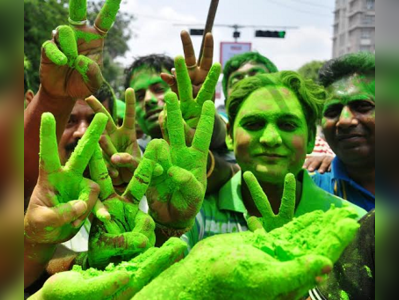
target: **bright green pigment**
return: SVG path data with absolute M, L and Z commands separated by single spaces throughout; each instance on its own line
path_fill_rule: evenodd
M 364 267 L 366 270 L 367 274 L 369 278 L 373 278 L 372 272 L 370 268 L 370 266 L 369 268 L 366 264 Z
M 83 79 L 85 83 L 88 83 L 89 81 L 88 75 L 87 74 L 89 70 L 90 64 L 94 63 L 93 62 L 91 59 L 85 56 L 81 55 L 79 55 L 76 60 L 75 65 L 76 70 L 81 74 Z
M 101 35 L 89 32 L 84 32 L 80 30 L 76 29 L 75 30 L 75 36 L 77 40 L 82 39 L 87 43 L 90 43 L 91 41 L 103 39 L 103 38 Z
M 71 68 L 74 64 L 75 60 L 78 55 L 78 51 L 76 42 L 74 32 L 70 26 L 63 25 L 58 27 L 59 38 L 59 42 L 60 46 L 61 49 L 68 59 L 68 63 Z
M 281 299 L 288 295 L 287 299 L 299 299 L 310 289 L 315 287 L 316 283 L 315 278 L 322 275 L 322 269 L 327 266 L 332 267 L 332 263 L 336 261 L 346 247 L 353 239 L 359 227 L 352 210 L 348 208 L 332 209 L 325 213 L 317 211 L 301 216 L 286 225 L 267 234 L 263 231 L 234 233 L 218 235 L 206 239 L 197 244 L 185 259 L 170 268 L 161 274 L 134 297 L 135 299 Z M 296 290 L 297 294 L 289 295 Z
M 288 223 L 293 219 L 295 211 L 296 187 L 296 180 L 294 175 L 290 173 L 286 175 L 283 196 L 279 212 L 276 216 L 272 209 L 268 199 L 262 188 L 259 184 L 255 176 L 250 172 L 245 172 L 244 177 L 245 181 L 251 193 L 253 199 L 259 211 L 263 217 L 258 219 L 262 226 L 267 232 L 280 227 Z M 254 231 L 257 226 L 256 224 L 252 225 L 248 223 L 250 230 Z M 254 229 L 250 227 L 255 226 Z
M 205 195 L 206 185 L 206 168 L 208 152 L 213 130 L 215 115 L 215 109 L 214 104 L 210 101 L 206 101 L 203 106 L 200 120 L 191 147 L 187 147 L 185 138 L 184 127 L 178 100 L 175 93 L 170 92 L 165 95 L 166 109 L 168 118 L 167 127 L 170 142 L 170 146 L 163 140 L 153 140 L 147 147 L 144 157 L 159 163 L 165 172 L 160 176 L 153 178 L 150 186 L 147 192 L 147 197 L 150 207 L 162 205 L 161 206 L 165 207 L 165 203 L 169 203 L 169 210 L 166 214 L 164 210 L 161 218 L 157 211 L 150 210 L 150 213 L 156 222 L 178 229 L 189 228 L 193 223 L 195 215 L 199 210 Z M 174 216 L 180 216 L 178 219 Z
M 348 295 L 345 291 L 341 290 L 340 295 L 340 300 L 350 300 L 349 296 Z
M 121 0 L 107 0 L 101 10 L 97 20 L 96 21 L 97 24 L 100 29 L 107 31 L 111 28 L 114 22 L 119 9 Z
M 87 16 L 87 0 L 71 0 L 69 4 L 69 11 L 70 19 L 72 19 L 74 21 L 81 21 L 86 20 Z
M 153 279 L 166 269 L 183 254 L 186 248 L 185 243 L 176 238 L 172 238 L 165 243 L 161 248 L 152 248 L 143 254 L 127 262 L 123 262 L 117 266 L 110 264 L 105 271 L 99 271 L 95 269 L 91 269 L 83 271 L 80 266 L 75 266 L 72 271 L 61 273 L 55 276 L 61 276 L 63 280 L 54 281 L 50 279 L 44 285 L 40 292 L 41 296 L 33 299 L 50 300 L 67 300 L 71 299 L 76 300 L 99 299 L 122 299 L 117 297 L 122 297 L 128 299 L 133 296 Z M 113 294 L 105 294 L 106 290 L 121 278 L 121 272 L 126 273 L 130 276 L 130 281 L 117 292 Z
M 46 41 L 43 45 L 44 50 L 47 57 L 54 63 L 59 66 L 63 66 L 67 64 L 68 63 L 68 59 L 65 55 L 65 54 L 61 52 L 55 44 L 49 41 Z

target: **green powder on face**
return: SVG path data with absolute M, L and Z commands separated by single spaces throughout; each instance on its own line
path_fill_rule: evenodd
M 86 20 L 87 14 L 87 3 L 86 5 L 87 0 L 74 0 L 69 2 L 69 12 L 70 18 L 74 21 L 81 21 Z
M 89 79 L 87 74 L 89 70 L 90 64 L 94 62 L 93 61 L 87 57 L 85 56 L 80 55 L 76 60 L 75 65 L 76 70 L 81 74 L 83 79 L 85 83 L 89 83 Z
M 114 22 L 119 9 L 121 0 L 110 0 L 106 1 L 103 7 L 100 12 L 99 17 L 100 20 L 98 25 L 100 29 L 105 30 L 109 30 L 112 26 Z
M 340 295 L 340 300 L 350 300 L 350 299 L 347 293 L 343 290 L 341 290 Z

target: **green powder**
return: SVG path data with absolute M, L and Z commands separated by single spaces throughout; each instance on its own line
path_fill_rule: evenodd
M 63 66 L 67 64 L 68 62 L 68 58 L 60 51 L 56 45 L 51 42 L 48 41 L 43 44 L 43 46 L 44 50 L 47 57 L 54 63 L 59 66 Z
M 81 74 L 83 79 L 85 83 L 88 83 L 89 81 L 88 75 L 87 74 L 89 70 L 90 64 L 94 62 L 89 58 L 85 56 L 81 55 L 80 54 L 76 60 L 75 65 L 76 70 Z
M 78 51 L 76 42 L 74 32 L 69 26 L 64 25 L 58 27 L 59 38 L 59 42 L 60 46 L 61 49 L 68 59 L 68 63 L 71 68 L 74 64 L 75 60 L 78 55 Z
M 81 21 L 86 20 L 87 16 L 87 0 L 74 0 L 69 2 L 69 12 L 70 18 L 74 21 Z
M 91 41 L 98 40 L 103 38 L 101 35 L 89 32 L 84 32 L 77 29 L 75 29 L 75 36 L 77 40 L 82 39 L 87 43 L 90 43 Z
M 99 17 L 98 15 L 99 20 L 98 27 L 103 30 L 108 31 L 112 26 L 114 22 L 119 9 L 121 0 L 110 0 L 106 1 L 103 7 L 100 12 Z
M 340 295 L 340 300 L 350 300 L 350 299 L 347 293 L 343 290 L 341 290 Z
M 370 267 L 369 268 L 366 264 L 364 267 L 366 270 L 367 274 L 369 278 L 373 278 L 373 275 L 371 270 Z

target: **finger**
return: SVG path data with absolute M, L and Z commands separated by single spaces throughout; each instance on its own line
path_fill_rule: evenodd
M 149 247 L 149 241 L 147 237 L 140 233 L 132 232 L 126 232 L 128 233 L 123 233 L 119 235 L 105 234 L 105 238 L 107 242 L 102 250 L 109 253 L 113 253 L 113 256 L 120 256 L 118 255 L 130 256 L 142 252 Z
M 331 163 L 333 158 L 328 156 L 324 158 L 321 165 L 319 169 L 319 173 L 323 174 L 328 171 L 328 170 L 331 165 Z
M 75 228 L 79 228 L 84 222 L 98 201 L 99 196 L 100 192 L 100 188 L 98 184 L 88 179 L 84 178 L 81 183 L 80 186 L 79 200 L 85 201 L 86 205 L 87 205 L 87 209 L 86 213 L 81 216 L 72 223 L 72 224 Z
M 87 18 L 87 0 L 71 0 L 69 3 L 69 18 L 73 21 L 77 22 L 86 20 Z
M 182 31 L 181 34 L 181 39 L 183 47 L 185 58 L 186 67 L 187 66 L 192 66 L 196 65 L 196 60 L 195 53 L 192 41 L 190 36 L 188 32 L 186 31 Z
M 314 252 L 316 254 L 322 255 L 328 258 L 335 263 L 339 258 L 346 247 L 353 241 L 360 226 L 359 223 L 352 219 L 344 219 L 335 224 L 331 224 L 328 230 L 324 234 L 323 232 L 323 237 Z
M 91 96 L 85 99 L 86 103 L 90 106 L 95 113 L 103 113 L 108 117 L 108 121 L 106 127 L 108 134 L 113 134 L 117 129 L 117 127 L 114 122 L 112 117 L 108 111 L 95 96 Z
M 191 81 L 184 58 L 181 56 L 177 56 L 175 59 L 176 77 L 179 95 L 180 100 L 182 103 L 187 102 L 193 99 L 192 88 Z
M 221 71 L 221 66 L 219 63 L 215 63 L 212 67 L 206 79 L 199 92 L 196 100 L 199 105 L 202 106 L 204 102 L 208 100 L 212 100 L 215 92 L 218 81 Z
M 161 139 L 153 139 L 148 145 L 144 154 L 144 157 L 157 163 L 154 169 L 153 176 L 157 177 L 163 174 L 164 170 L 168 170 L 172 165 L 170 155 L 170 151 L 169 146 L 165 140 Z
M 101 200 L 104 200 L 114 193 L 114 188 L 105 163 L 103 157 L 100 147 L 97 144 L 97 146 L 89 163 L 90 173 L 92 180 L 97 183 L 100 187 L 100 194 L 99 196 Z
M 60 47 L 60 49 L 65 55 L 68 59 L 70 66 L 73 66 L 73 64 L 78 55 L 78 51 L 75 34 L 73 30 L 70 26 L 64 25 L 58 27 L 57 32 L 58 30 L 57 37 L 58 43 Z
M 110 30 L 116 18 L 116 16 L 120 7 L 121 0 L 106 0 L 106 1 L 95 21 L 95 26 L 103 32 L 106 33 Z
M 132 283 L 134 287 L 134 290 L 139 291 L 150 282 L 160 274 L 172 265 L 176 260 L 182 256 L 184 252 L 187 248 L 187 244 L 178 238 L 174 238 L 172 237 L 166 241 L 158 251 L 150 249 L 145 253 L 141 255 L 133 260 L 138 264 L 140 271 L 136 274 L 135 278 L 136 280 Z
M 296 199 L 296 181 L 295 176 L 291 173 L 290 173 L 286 175 L 285 179 L 283 195 L 279 211 L 279 216 L 288 222 L 292 220 L 294 218 Z
M 61 165 L 58 152 L 58 147 L 56 133 L 56 124 L 54 116 L 50 113 L 44 113 L 41 118 L 40 137 L 40 169 L 48 173 L 55 172 L 61 168 Z
M 113 271 L 115 272 L 108 273 L 104 272 L 103 275 L 98 276 L 93 278 L 88 281 L 88 285 L 90 289 L 94 294 L 91 294 L 89 298 L 96 299 L 108 299 L 108 298 L 116 295 L 119 291 L 123 289 L 129 284 L 131 276 L 128 271 Z
M 42 47 L 44 51 L 45 54 L 50 61 L 59 66 L 64 66 L 68 63 L 68 59 L 65 54 L 61 52 L 53 41 L 47 41 L 45 42 L 44 42 Z
M 101 148 L 104 151 L 105 155 L 109 157 L 110 158 L 114 155 L 118 153 L 118 152 L 111 139 L 109 136 L 110 135 L 102 135 L 99 141 Z
M 80 55 L 76 58 L 74 67 L 81 75 L 84 82 L 91 93 L 95 93 L 102 85 L 104 81 L 99 65 L 94 61 L 87 57 L 82 55 Z
M 213 62 L 214 42 L 212 33 L 207 33 L 205 37 L 205 41 L 204 46 L 203 56 L 201 57 L 200 66 L 201 69 L 206 71 L 210 70 L 211 67 Z
M 125 97 L 126 106 L 125 109 L 125 116 L 122 127 L 132 131 L 128 134 L 131 135 L 131 139 L 132 141 L 136 141 L 136 133 L 135 129 L 136 119 L 136 102 L 135 93 L 133 89 L 129 88 L 126 90 Z
M 247 224 L 250 231 L 255 232 L 257 230 L 264 230 L 262 223 L 261 223 L 257 217 L 253 216 L 247 220 Z
M 116 153 L 118 154 L 114 154 L 111 158 L 111 163 L 115 166 L 121 168 L 127 168 L 132 171 L 134 172 L 137 168 L 141 160 L 138 158 L 133 157 L 133 156 L 128 153 Z
M 95 215 L 100 221 L 105 222 L 111 220 L 111 216 L 104 204 L 98 199 L 93 209 L 93 211 Z
M 165 73 L 161 73 L 161 77 L 164 82 L 167 83 L 171 90 L 177 94 L 178 92 L 177 87 L 177 83 L 174 75 L 169 74 Z
M 244 177 L 245 183 L 246 183 L 251 194 L 252 198 L 256 205 L 263 218 L 267 219 L 271 219 L 275 216 L 268 199 L 266 194 L 264 192 L 253 173 L 248 171 L 244 173 Z
M 180 108 L 176 93 L 169 92 L 165 95 L 166 109 L 168 121 L 167 122 L 167 126 L 170 142 L 172 148 L 178 149 L 182 148 L 186 146 L 185 142 L 184 129 L 182 114 Z
M 321 162 L 319 158 L 311 158 L 309 162 L 309 165 L 307 169 L 309 172 L 313 172 L 319 168 Z
M 86 202 L 81 200 L 76 200 L 78 201 L 69 201 L 68 203 L 60 204 L 55 207 L 51 208 L 51 209 L 57 217 L 55 220 L 54 226 L 59 227 L 72 223 L 80 217 L 84 215 L 88 210 L 88 206 Z
M 151 181 L 152 176 L 155 166 L 155 161 L 145 158 L 144 157 L 135 172 L 123 196 L 133 203 L 138 204 L 141 200 L 145 194 Z
M 83 136 L 79 141 L 77 146 L 66 164 L 66 169 L 73 171 L 78 174 L 82 174 L 86 168 L 94 152 L 97 147 L 100 137 L 105 128 L 108 118 L 107 116 L 101 113 L 97 113 L 94 118 L 87 130 Z
M 215 114 L 216 110 L 213 101 L 206 101 L 203 106 L 201 115 L 194 137 L 192 144 L 193 148 L 198 150 L 205 154 L 209 149 L 212 137 L 215 119 Z
M 133 232 L 137 232 L 143 234 L 149 238 L 150 245 L 153 246 L 155 245 L 154 233 L 155 227 L 155 223 L 151 217 L 147 214 L 139 210 L 134 220 Z M 133 225 L 132 223 L 131 226 Z

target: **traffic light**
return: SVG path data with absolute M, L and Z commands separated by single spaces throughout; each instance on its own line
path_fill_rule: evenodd
M 190 29 L 190 34 L 191 36 L 195 35 L 199 35 L 203 36 L 204 34 L 204 29 Z
M 274 38 L 285 38 L 286 32 L 287 31 L 270 31 L 256 30 L 255 35 L 255 37 L 259 37 Z

